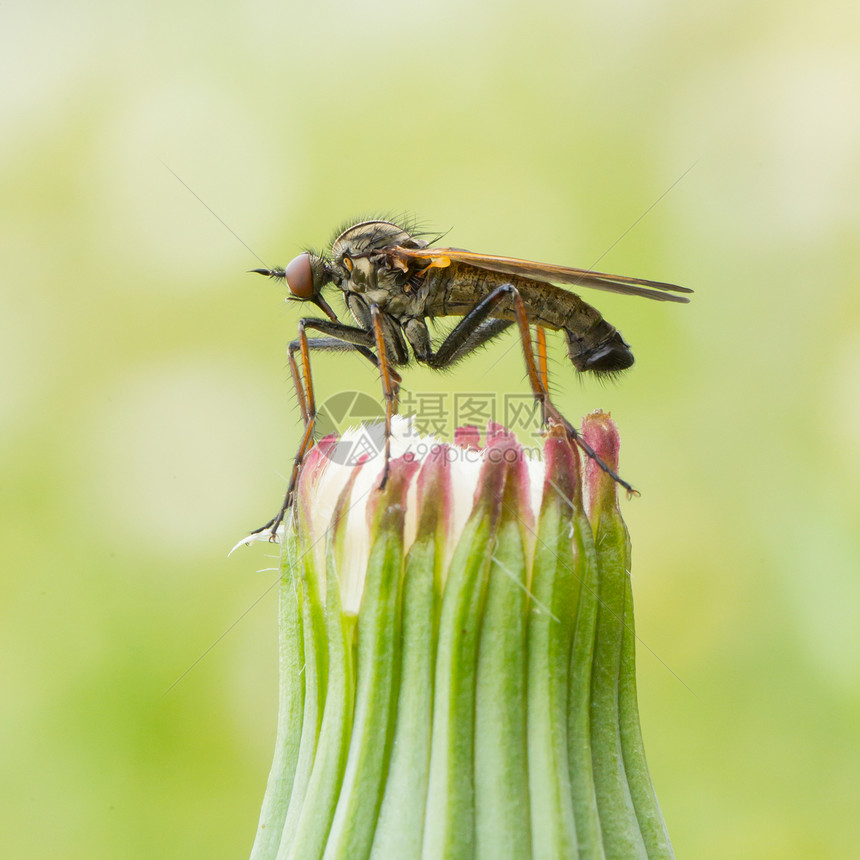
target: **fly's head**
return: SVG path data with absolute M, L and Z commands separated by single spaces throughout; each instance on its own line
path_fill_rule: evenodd
M 317 306 L 333 321 L 337 321 L 337 316 L 322 296 L 322 290 L 333 281 L 337 280 L 337 273 L 327 259 L 309 250 L 297 256 L 284 269 L 254 269 L 253 272 L 286 281 L 290 294 L 287 300 L 309 301 Z
M 288 300 L 310 301 L 322 310 L 330 319 L 337 321 L 337 317 L 322 296 L 323 289 L 332 283 L 345 293 L 364 294 L 368 301 L 385 308 L 391 299 L 403 293 L 403 287 L 409 275 L 406 271 L 389 265 L 384 251 L 398 246 L 413 249 L 425 247 L 427 242 L 410 234 L 408 230 L 386 220 L 365 220 L 340 230 L 332 243 L 330 254 L 324 254 L 308 251 L 297 256 L 284 268 L 251 270 L 254 272 L 286 281 L 290 293 Z

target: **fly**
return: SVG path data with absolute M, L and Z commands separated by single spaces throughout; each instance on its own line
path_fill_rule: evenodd
M 306 317 L 298 321 L 298 338 L 289 345 L 289 365 L 305 427 L 280 513 L 256 532 L 270 531 L 273 536 L 291 505 L 303 461 L 313 444 L 316 410 L 310 363 L 310 351 L 358 352 L 379 369 L 385 402 L 385 460 L 381 482 L 383 487 L 388 475 L 392 415 L 396 414 L 401 377 L 395 368 L 408 364 L 411 358 L 434 369 L 448 368 L 515 325 L 519 331 L 530 386 L 546 424 L 561 424 L 569 438 L 630 494 L 637 491 L 607 466 L 551 401 L 548 389 L 545 330 L 563 331 L 569 357 L 577 371 L 611 376 L 631 366 L 635 358 L 619 332 L 575 293 L 556 285 L 584 287 L 663 301 L 686 303 L 692 290 L 671 284 L 449 248 L 432 247 L 414 228 L 383 220 L 365 220 L 340 230 L 327 253 L 304 252 L 283 268 L 251 270 L 265 276 L 286 280 L 290 299 L 315 304 L 328 318 Z M 431 339 L 426 320 L 448 315 L 462 318 L 438 346 Z M 354 324 L 342 323 L 323 296 L 324 289 L 332 286 L 340 291 Z M 318 332 L 321 336 L 308 339 L 307 330 Z M 530 330 L 535 326 L 536 348 Z M 300 354 L 301 374 L 295 354 Z

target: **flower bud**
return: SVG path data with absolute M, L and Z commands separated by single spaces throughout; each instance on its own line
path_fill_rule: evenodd
M 347 466 L 352 435 L 322 440 L 306 459 L 289 523 L 281 534 L 280 709 L 277 745 L 252 858 L 427 858 L 494 856 L 572 858 L 673 856 L 645 762 L 637 714 L 629 546 L 612 476 L 574 448 L 560 427 L 549 430 L 542 452 L 526 452 L 510 431 L 492 423 L 483 435 L 474 427 L 458 429 L 453 445 L 415 435 L 407 422 L 397 421 L 387 477 L 381 487 L 381 456 Z M 610 417 L 596 412 L 585 419 L 583 436 L 609 468 L 617 470 L 619 438 Z

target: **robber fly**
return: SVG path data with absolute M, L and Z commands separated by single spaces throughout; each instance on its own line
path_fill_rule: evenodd
M 365 220 L 340 230 L 327 253 L 304 252 L 282 269 L 253 269 L 257 273 L 286 281 L 291 299 L 315 304 L 329 319 L 310 317 L 299 320 L 298 337 L 289 347 L 289 362 L 305 426 L 283 505 L 277 516 L 258 530 L 276 532 L 292 502 L 302 462 L 312 446 L 316 412 L 309 356 L 310 350 L 359 352 L 379 369 L 386 404 L 384 485 L 388 469 L 392 415 L 396 412 L 401 377 L 394 368 L 408 364 L 410 356 L 432 368 L 447 368 L 516 324 L 520 334 L 531 390 L 542 409 L 543 422 L 561 424 L 574 443 L 629 492 L 636 492 L 604 463 L 553 404 L 548 393 L 545 329 L 561 330 L 566 338 L 569 357 L 577 371 L 606 375 L 618 373 L 634 364 L 633 354 L 619 332 L 575 293 L 554 284 L 591 288 L 663 301 L 688 302 L 689 289 L 665 283 L 467 251 L 462 249 L 433 247 L 411 226 L 400 226 L 388 220 Z M 441 343 L 434 347 L 426 320 L 446 316 L 462 317 Z M 342 323 L 322 294 L 329 285 L 339 289 L 354 324 Z M 529 327 L 536 326 L 537 356 Z M 300 376 L 295 356 L 298 351 L 303 366 Z M 323 336 L 307 338 L 308 329 Z

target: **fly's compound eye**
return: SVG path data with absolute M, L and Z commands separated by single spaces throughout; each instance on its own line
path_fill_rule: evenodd
M 311 299 L 314 295 L 314 282 L 309 253 L 303 253 L 293 259 L 287 266 L 284 271 L 288 287 L 294 296 L 301 299 Z

